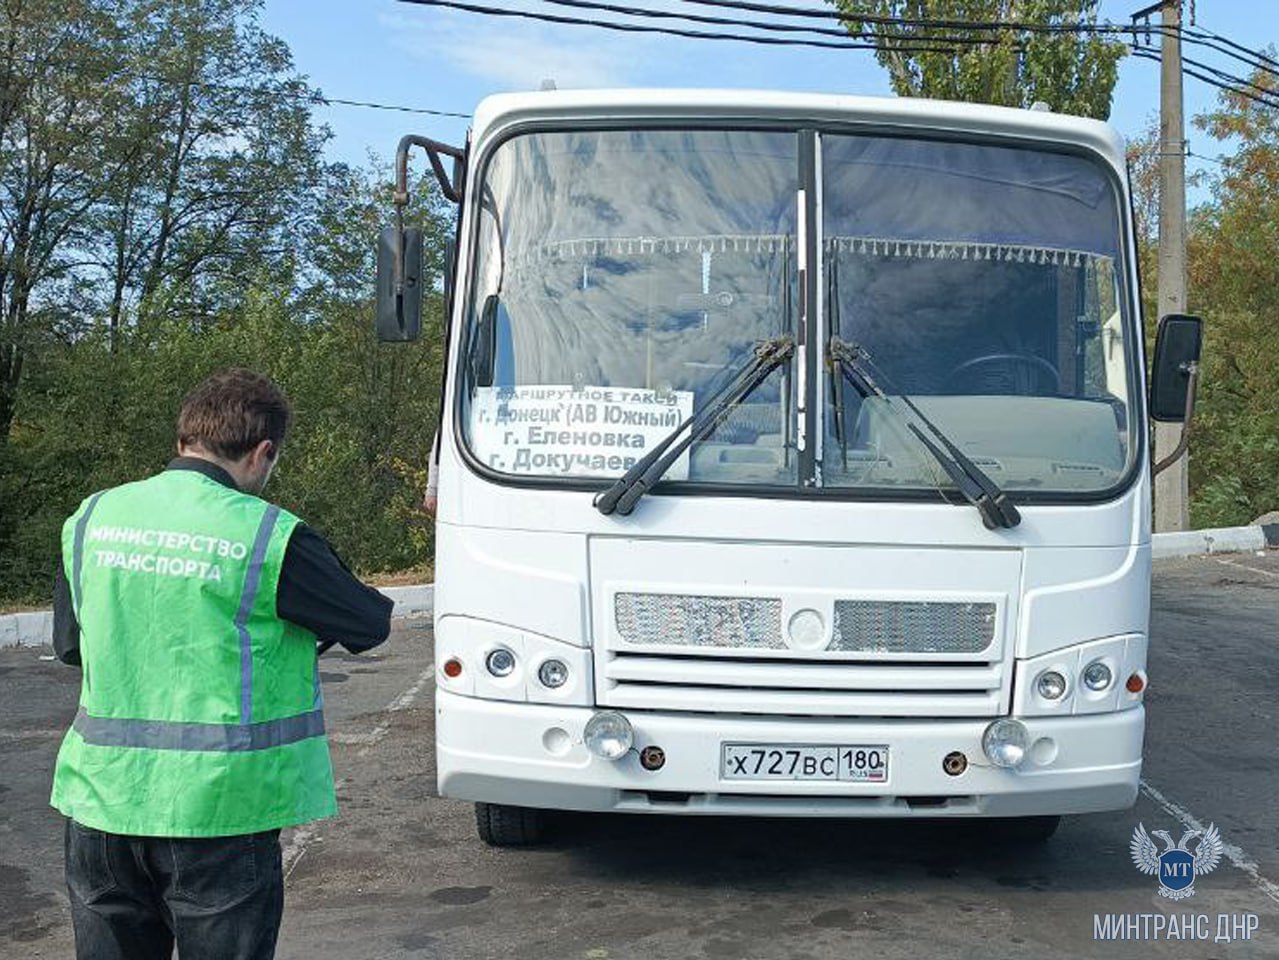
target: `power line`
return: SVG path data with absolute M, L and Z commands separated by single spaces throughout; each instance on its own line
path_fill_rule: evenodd
M 308 98 L 312 102 L 322 106 L 344 106 L 447 118 L 470 119 L 471 115 L 467 113 L 415 107 L 398 104 L 388 104 L 375 102 L 329 97 L 322 94 L 315 94 Z
M 871 50 L 879 48 L 877 43 L 854 40 L 851 36 L 849 42 L 809 40 L 739 34 L 715 33 L 705 31 L 596 20 L 520 10 L 505 9 L 455 0 L 400 0 L 412 4 L 453 9 L 485 16 L 513 18 L 563 25 L 588 26 L 622 32 L 675 36 L 688 39 L 743 42 L 760 45 L 848 50 Z M 927 38 L 923 38 L 923 43 L 893 47 L 900 52 L 956 52 L 954 48 L 927 46 Z
M 400 0 L 419 5 L 455 9 L 479 15 L 522 19 L 564 25 L 593 27 L 623 32 L 669 35 L 692 39 L 742 42 L 778 46 L 816 47 L 830 49 L 879 49 L 886 39 L 907 41 L 893 44 L 891 49 L 904 53 L 929 52 L 957 55 L 960 51 L 945 42 L 974 42 L 967 38 L 939 38 L 876 34 L 871 42 L 841 42 L 760 36 L 656 26 L 499 8 L 460 0 Z M 931 20 L 868 16 L 864 20 L 890 26 L 923 25 L 952 29 L 1011 30 L 1133 35 L 1134 41 L 1128 45 L 1135 57 L 1158 59 L 1155 51 L 1136 42 L 1137 33 L 1165 32 L 1152 27 L 1081 24 L 1048 25 L 998 21 Z M 677 19 L 712 24 L 771 30 L 795 25 L 732 21 L 622 5 L 599 0 L 543 0 L 550 4 L 651 19 Z M 1268 106 L 1279 107 L 1279 101 L 1272 100 L 1267 88 L 1189 58 L 1182 66 L 1186 75 Z M 782 7 L 748 0 L 683 0 L 687 3 L 754 12 L 827 19 L 843 17 L 834 11 Z M 1213 35 L 1189 40 L 1221 50 L 1212 41 L 1226 39 Z M 994 37 L 991 43 L 1005 43 L 1005 37 Z M 803 32 L 812 32 L 817 28 L 797 28 Z M 1252 87 L 1261 95 L 1250 93 L 1245 87 Z M 1167 32 L 1184 35 L 1179 28 Z M 1229 41 L 1235 48 L 1248 49 Z
M 770 13 L 787 17 L 829 20 L 847 23 L 867 23 L 883 26 L 909 26 L 927 28 L 1009 32 L 1129 34 L 1133 29 L 1108 23 L 1102 24 L 1084 22 L 1069 24 L 1049 24 L 1018 21 L 974 21 L 950 19 L 919 18 L 866 14 L 849 14 L 837 10 L 787 7 L 747 0 L 682 0 L 690 4 L 759 13 Z
M 1184 154 L 1186 157 L 1209 162 L 1222 166 L 1227 166 L 1228 158 L 1210 156 L 1193 152 L 1187 149 Z
M 173 86 L 192 86 L 204 89 L 246 93 L 253 96 L 305 102 L 320 106 L 342 106 L 449 118 L 470 119 L 471 114 L 430 108 L 327 96 L 317 90 L 269 89 L 238 84 L 202 80 L 191 77 L 177 77 L 122 68 L 96 70 L 96 80 L 106 80 L 117 77 L 147 81 Z M 83 75 L 90 71 L 81 63 L 56 59 L 19 56 L 8 56 L 0 62 L 18 62 L 39 67 L 52 67 Z M 296 83 L 301 82 L 295 79 L 285 82 Z
M 598 0 L 541 0 L 543 3 L 576 9 L 594 10 L 632 17 L 668 20 L 678 20 L 734 28 L 746 28 L 772 32 L 809 34 L 841 38 L 847 41 L 852 35 L 845 27 L 816 27 L 703 15 L 665 10 L 623 6 Z M 1001 38 L 990 40 L 968 36 L 945 35 L 914 38 L 904 34 L 892 39 L 921 39 L 931 42 L 975 45 L 1000 42 Z
M 1233 93 L 1271 108 L 1279 108 L 1279 100 L 1272 99 L 1254 94 L 1245 89 L 1225 83 L 1186 64 L 1183 57 L 1183 73 L 1208 84 L 1218 89 Z M 1159 62 L 1160 54 L 1151 48 L 1145 47 L 1133 48 L 1133 57 Z M 1234 78 L 1243 83 L 1242 79 Z
M 1267 64 L 1273 68 L 1279 68 L 1279 61 L 1259 51 L 1248 48 L 1220 35 L 1199 27 L 1189 28 L 1195 35 L 1212 39 L 1237 50 Z

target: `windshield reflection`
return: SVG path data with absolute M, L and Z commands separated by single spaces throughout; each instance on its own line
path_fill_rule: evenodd
M 662 425 L 700 409 L 726 372 L 740 367 L 758 341 L 798 333 L 797 285 L 799 150 L 795 131 L 600 130 L 518 135 L 496 149 L 484 173 L 471 320 L 464 344 L 467 388 L 462 399 L 466 440 L 482 463 L 504 474 L 582 478 L 618 477 L 668 429 Z M 904 392 L 1007 491 L 1105 491 L 1122 481 L 1132 463 L 1131 352 L 1117 265 L 1120 229 L 1114 189 L 1099 166 L 1082 157 L 987 145 L 822 135 L 822 255 L 825 331 L 864 346 Z M 949 482 L 872 400 L 864 399 L 828 372 L 809 399 L 824 412 L 820 484 L 848 488 L 934 489 Z M 795 360 L 778 371 L 667 476 L 670 480 L 802 488 L 795 451 Z

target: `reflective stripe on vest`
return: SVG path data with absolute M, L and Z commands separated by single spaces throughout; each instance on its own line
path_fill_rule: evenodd
M 72 606 L 79 621 L 80 615 L 81 588 L 83 555 L 83 548 L 86 531 L 89 520 L 98 501 L 105 491 L 99 491 L 90 498 L 81 517 L 77 523 L 74 532 L 73 559 L 73 567 L 69 586 L 72 591 Z
M 86 743 L 94 746 L 196 751 L 233 752 L 270 749 L 318 736 L 324 733 L 323 711 L 319 709 L 287 718 L 250 724 L 216 724 L 91 717 L 80 707 L 72 726 Z
M 247 627 L 247 622 L 252 609 L 260 582 L 262 568 L 268 544 L 280 510 L 278 506 L 270 505 L 262 517 L 255 539 L 239 606 L 235 620 L 235 626 L 240 639 L 240 670 L 241 674 L 240 713 L 241 725 L 247 725 L 252 715 L 252 643 Z
M 260 584 L 265 556 L 281 509 L 273 504 L 266 510 L 258 526 L 234 623 L 240 642 L 240 724 L 221 724 L 100 717 L 90 716 L 81 706 L 72 725 L 86 743 L 97 746 L 173 750 L 232 752 L 270 749 L 324 734 L 323 714 L 319 704 L 319 678 L 318 661 L 315 669 L 316 709 L 290 717 L 256 723 L 248 722 L 252 714 L 252 641 L 247 625 Z M 85 531 L 100 494 L 94 495 L 76 526 L 73 547 L 73 581 L 78 605 Z

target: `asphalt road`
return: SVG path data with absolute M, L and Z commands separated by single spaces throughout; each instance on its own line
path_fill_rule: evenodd
M 561 960 L 936 958 L 1060 957 L 1279 958 L 1279 818 L 1275 683 L 1279 678 L 1279 554 L 1192 559 L 1156 565 L 1145 789 L 1134 811 L 1067 819 L 1053 841 L 1038 849 L 1010 848 L 979 828 L 953 824 L 602 817 L 565 817 L 553 844 L 533 851 L 491 850 L 475 837 L 470 805 L 434 797 L 429 622 L 402 621 L 389 644 L 370 657 L 325 656 L 324 678 L 342 816 L 286 835 L 287 902 L 280 958 L 507 958 Z M 61 876 L 61 820 L 46 806 L 52 758 L 75 703 L 78 672 L 42 658 L 48 650 L 0 650 L 0 958 L 71 957 L 72 943 Z M 1157 895 L 1155 881 L 1132 868 L 1127 846 L 1137 820 L 1180 837 L 1190 819 L 1216 823 L 1231 848 L 1218 870 L 1197 880 L 1195 897 L 1178 905 Z M 1094 914 L 1209 915 L 1208 941 L 1094 941 Z M 1251 939 L 1214 942 L 1218 915 L 1259 917 Z

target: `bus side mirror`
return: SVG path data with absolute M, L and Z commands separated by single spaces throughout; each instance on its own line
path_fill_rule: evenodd
M 445 240 L 444 259 L 444 287 L 442 327 L 448 329 L 452 312 L 456 281 L 455 272 L 457 268 L 457 244 L 454 238 L 450 237 Z
M 1202 323 L 1199 317 L 1177 314 L 1170 314 L 1161 318 L 1157 335 L 1150 390 L 1150 417 L 1159 422 L 1186 422 L 1191 415 L 1194 399 L 1192 384 L 1197 375 L 1202 343 Z
M 379 341 L 386 342 L 404 342 L 416 340 L 420 334 L 422 287 L 422 234 L 420 228 L 403 229 L 402 273 L 397 271 L 396 258 L 400 251 L 396 227 L 385 227 L 379 235 L 377 266 L 376 330 Z
M 479 317 L 475 325 L 470 354 L 471 382 L 475 387 L 492 387 L 495 378 L 497 313 L 500 303 L 499 296 L 491 294 L 484 300 Z

